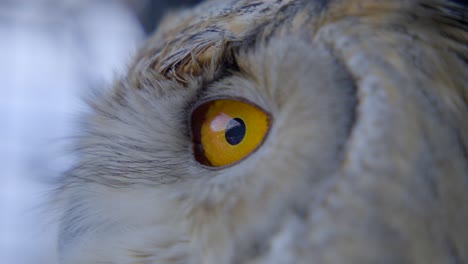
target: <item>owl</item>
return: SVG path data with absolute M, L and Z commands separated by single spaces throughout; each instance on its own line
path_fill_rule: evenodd
M 414 263 L 468 263 L 468 8 L 462 1 L 427 0 L 239 0 L 221 1 L 211 0 L 190 8 L 169 13 L 135 56 L 126 73 L 89 101 L 90 111 L 84 115 L 76 146 L 77 162 L 62 178 L 56 195 L 61 207 L 58 248 L 62 264 L 108 263 L 119 264 L 258 264 L 315 263 L 319 264 Z

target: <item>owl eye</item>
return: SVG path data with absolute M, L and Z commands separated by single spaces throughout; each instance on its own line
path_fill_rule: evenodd
M 194 144 L 194 149 L 195 159 L 201 164 L 214 167 L 226 166 L 241 160 L 257 149 L 262 142 L 268 131 L 270 126 L 270 119 L 268 114 L 257 106 L 240 100 L 230 99 L 217 99 L 204 102 L 193 110 L 191 118 L 192 139 Z

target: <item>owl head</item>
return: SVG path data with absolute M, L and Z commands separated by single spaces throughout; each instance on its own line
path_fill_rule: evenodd
M 301 1 L 297 0 L 257 1 L 238 0 L 234 1 L 209 1 L 193 8 L 169 14 L 162 22 L 159 29 L 140 50 L 125 74 L 89 102 L 91 111 L 85 115 L 76 146 L 78 161 L 64 176 L 57 198 L 63 203 L 59 243 L 62 263 L 78 264 L 91 263 L 176 263 L 180 264 L 281 263 L 460 263 L 468 261 L 468 128 L 467 85 L 468 37 L 467 8 L 454 2 L 432 0 L 396 1 L 358 0 Z

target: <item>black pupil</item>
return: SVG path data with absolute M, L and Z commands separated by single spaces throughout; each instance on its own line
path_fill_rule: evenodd
M 236 145 L 240 143 L 243 139 L 245 135 L 246 131 L 245 123 L 244 123 L 242 119 L 238 118 L 232 118 L 227 124 L 225 132 L 225 137 L 227 142 L 231 145 Z

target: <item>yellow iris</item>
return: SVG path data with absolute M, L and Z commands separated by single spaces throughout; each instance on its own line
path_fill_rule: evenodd
M 236 162 L 240 160 L 256 149 L 268 131 L 269 127 L 269 117 L 265 112 L 256 106 L 242 101 L 227 99 L 219 99 L 206 102 L 195 109 L 192 114 L 192 129 L 193 139 L 195 144 L 194 148 L 196 159 L 202 164 L 215 167 L 224 166 Z

